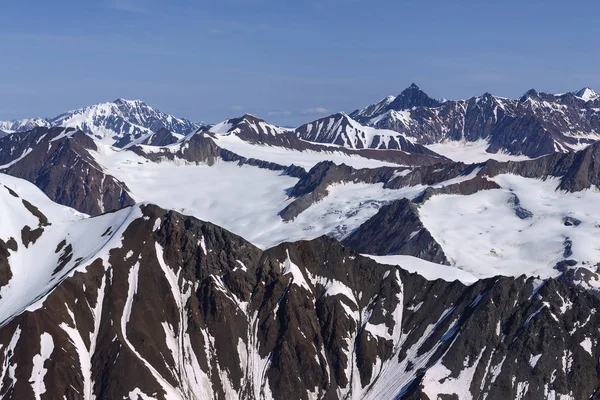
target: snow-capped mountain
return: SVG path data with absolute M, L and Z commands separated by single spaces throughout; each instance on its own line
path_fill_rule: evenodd
M 35 127 L 66 127 L 80 130 L 89 135 L 93 136 L 104 143 L 120 147 L 124 147 L 142 139 L 164 127 L 175 134 L 186 135 L 194 132 L 200 127 L 194 123 L 160 111 L 149 106 L 140 100 L 132 100 L 118 99 L 113 102 L 102 103 L 70 111 L 49 119 L 41 119 L 37 118 L 6 122 L 0 122 L 0 130 L 11 132 L 17 131 L 21 132 L 29 130 Z
M 170 131 L 184 135 L 194 132 L 198 127 L 192 122 L 169 115 L 153 108 L 138 100 L 133 101 L 121 99 L 112 102 L 99 104 L 68 112 L 56 117 L 51 120 L 52 125 L 76 128 L 99 139 L 105 143 L 112 144 L 118 147 L 123 147 L 164 127 Z
M 0 121 L 0 130 L 1 130 L 7 133 L 10 133 L 18 131 L 25 131 L 30 130 L 37 127 L 49 127 L 53 124 L 49 120 L 45 119 L 37 118 L 32 118 L 30 119 L 25 119 L 9 121 Z
M 600 98 L 593 90 L 586 88 L 574 93 L 555 95 L 537 92 L 533 89 L 517 100 L 496 97 L 488 93 L 464 100 L 448 101 L 433 100 L 414 84 L 394 98 L 388 97 L 375 104 L 353 112 L 350 116 L 361 123 L 376 128 L 393 130 L 415 139 L 419 143 L 427 145 L 450 141 L 475 142 L 484 139 L 487 143 L 487 152 L 492 153 L 505 152 L 510 154 L 534 157 L 555 152 L 564 152 L 584 147 L 600 138 Z
M 295 132 L 298 137 L 306 141 L 327 144 L 332 144 L 351 149 L 369 149 L 392 150 L 401 150 L 412 153 L 416 153 L 433 154 L 422 146 L 415 143 L 416 139 L 394 131 L 383 129 L 377 129 L 362 125 L 344 113 L 338 113 L 298 127 Z
M 246 114 L 238 118 L 229 119 L 212 126 L 208 129 L 209 132 L 221 135 L 233 134 L 251 141 L 252 140 L 261 140 L 266 137 L 279 135 L 289 130 L 273 125 L 261 119 L 249 114 Z
M 593 89 L 592 89 L 588 87 L 581 89 L 578 91 L 574 92 L 575 95 L 585 101 L 592 101 L 596 100 L 600 98 L 600 94 L 596 93 Z
M 530 91 L 516 101 L 487 94 L 462 101 L 434 101 L 414 85 L 402 93 L 349 115 L 341 113 L 289 130 L 248 115 L 181 133 L 160 123 L 180 124 L 130 101 L 94 106 L 55 119 L 77 127 L 42 126 L 0 138 L 0 398 L 149 399 L 300 399 L 420 399 L 595 398 L 600 391 L 600 295 L 600 210 L 600 142 L 592 142 L 593 135 L 569 136 L 557 127 L 586 122 L 593 129 L 599 100 L 588 90 L 556 96 Z M 556 149 L 533 159 L 490 159 L 468 164 L 440 156 L 422 144 L 485 143 L 486 147 L 528 152 Z M 374 126 L 395 122 L 402 130 Z M 135 136 L 142 125 L 148 132 Z
M 300 166 L 310 168 L 320 161 L 327 160 L 339 160 L 350 165 L 421 165 L 447 161 L 444 157 L 419 145 L 415 145 L 400 137 L 401 135 L 395 132 L 378 130 L 362 126 L 344 114 L 337 115 L 336 121 L 329 121 L 324 127 L 320 120 L 315 122 L 315 129 L 310 123 L 295 130 L 279 127 L 248 114 L 241 117 L 227 120 L 210 127 L 201 130 L 211 137 L 219 146 L 249 158 L 255 158 L 285 164 L 292 158 L 301 163 Z M 380 149 L 399 150 L 401 145 L 403 151 L 378 151 L 360 144 L 366 140 L 373 142 L 383 140 Z M 308 126 L 312 132 L 305 131 Z M 365 138 L 365 134 L 369 134 L 369 138 Z

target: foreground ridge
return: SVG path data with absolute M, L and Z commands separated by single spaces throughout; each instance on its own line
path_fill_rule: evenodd
M 76 215 L 70 225 L 88 224 L 86 243 L 97 241 L 84 258 L 73 258 L 83 250 L 76 236 L 69 235 L 55 248 L 46 245 L 47 240 L 60 241 L 52 232 L 58 221 L 43 214 L 49 210 L 43 197 L 36 197 L 40 207 L 26 206 L 44 230 L 32 245 L 24 236 L 5 241 L 5 263 L 16 274 L 33 266 L 17 263 L 28 248 L 60 254 L 54 274 L 62 278 L 48 282 L 52 287 L 22 304 L 24 312 L 4 315 L 0 336 L 2 369 L 0 394 L 4 397 L 193 399 L 236 397 L 250 399 L 283 398 L 294 392 L 301 398 L 435 398 L 439 395 L 498 398 L 515 397 L 524 392 L 533 397 L 564 396 L 580 398 L 593 396 L 599 384 L 596 333 L 600 300 L 591 293 L 571 286 L 575 275 L 541 281 L 531 278 L 499 277 L 477 281 L 468 287 L 460 282 L 430 281 L 397 267 L 381 265 L 326 237 L 282 245 L 263 251 L 218 226 L 146 203 L 79 222 Z M 0 305 L 15 295 L 15 284 L 10 277 L 0 291 Z M 2 194 L 15 203 L 24 195 L 33 200 L 34 187 L 24 192 L 11 180 L 17 191 Z

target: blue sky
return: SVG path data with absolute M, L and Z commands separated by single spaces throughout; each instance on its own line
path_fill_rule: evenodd
M 160 109 L 189 119 L 212 122 L 249 112 L 278 124 L 293 125 L 339 110 L 349 111 L 399 92 L 413 81 L 435 98 L 462 98 L 487 92 L 514 98 L 531 88 L 549 92 L 562 92 L 588 86 L 600 89 L 600 1 L 453 1 L 277 0 L 92 0 L 88 1 L 54 0 L 3 3 L 0 36 L 3 57 L 0 67 L 0 119 L 55 115 L 63 111 L 118 98 L 139 98 Z

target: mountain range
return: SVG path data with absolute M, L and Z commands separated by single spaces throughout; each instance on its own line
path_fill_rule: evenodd
M 413 85 L 396 95 L 350 113 L 338 113 L 293 128 L 282 128 L 249 114 L 211 125 L 198 124 L 158 111 L 140 101 L 119 100 L 72 111 L 51 119 L 33 119 L 0 123 L 0 268 L 0 398 L 39 399 L 466 399 L 584 399 L 600 397 L 599 311 L 600 307 L 600 191 L 600 96 L 590 89 L 555 96 L 531 90 L 514 100 L 485 95 L 463 100 L 435 100 Z

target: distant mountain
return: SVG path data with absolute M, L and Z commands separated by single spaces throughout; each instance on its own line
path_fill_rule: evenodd
M 402 165 L 421 165 L 448 161 L 447 159 L 421 145 L 411 143 L 396 132 L 379 130 L 360 125 L 341 112 L 327 120 L 321 120 L 306 124 L 294 130 L 273 125 L 259 118 L 247 114 L 241 117 L 227 120 L 203 130 L 212 136 L 219 145 L 236 152 L 244 151 L 246 156 L 256 158 L 273 156 L 282 157 L 288 161 L 294 154 L 301 160 L 305 159 L 309 154 L 322 153 L 311 165 L 332 156 L 337 159 L 333 154 L 343 157 L 348 162 L 361 159 L 376 160 Z M 373 143 L 380 140 L 382 145 L 378 148 L 365 146 L 365 142 Z M 284 150 L 294 152 L 285 157 Z
M 36 127 L 50 127 L 52 124 L 50 120 L 38 118 L 31 118 L 29 119 L 25 119 L 9 121 L 0 121 L 0 129 L 8 133 L 19 131 L 26 131 L 32 129 Z
M 414 84 L 397 96 L 387 97 L 379 102 L 351 113 L 350 117 L 365 125 L 376 128 L 392 130 L 415 139 L 418 143 L 426 145 L 448 141 L 463 141 L 472 142 L 485 139 L 488 143 L 487 151 L 491 153 L 504 152 L 515 155 L 523 155 L 534 157 L 555 152 L 564 152 L 584 147 L 600 138 L 600 96 L 588 88 L 559 95 L 540 93 L 532 89 L 520 98 L 515 100 L 498 97 L 489 93 L 464 100 L 440 101 L 431 98 Z
M 188 120 L 182 119 L 155 109 L 140 100 L 132 100 L 118 99 L 113 102 L 102 103 L 67 112 L 51 119 L 30 119 L 7 122 L 0 122 L 0 129 L 10 131 L 26 131 L 36 127 L 51 127 L 56 126 L 74 128 L 94 137 L 107 144 L 123 147 L 140 140 L 162 128 L 182 135 L 186 135 L 197 130 L 199 126 Z
M 377 129 L 362 125 L 344 113 L 339 113 L 312 122 L 299 127 L 294 131 L 298 137 L 304 140 L 317 143 L 332 144 L 351 149 L 370 149 L 393 150 L 400 150 L 411 153 L 422 154 L 435 154 L 421 145 L 415 143 L 415 139 L 404 134 L 390 130 L 382 129 Z
M 596 100 L 600 98 L 600 94 L 596 93 L 592 88 L 587 87 L 575 92 L 574 93 L 575 96 L 580 98 L 585 101 L 592 101 Z
M 261 119 L 249 114 L 246 114 L 240 117 L 229 119 L 215 125 L 208 127 L 208 131 L 215 134 L 222 135 L 234 134 L 244 140 L 252 142 L 268 142 L 278 135 L 282 134 L 290 131 L 287 129 L 273 125 Z

